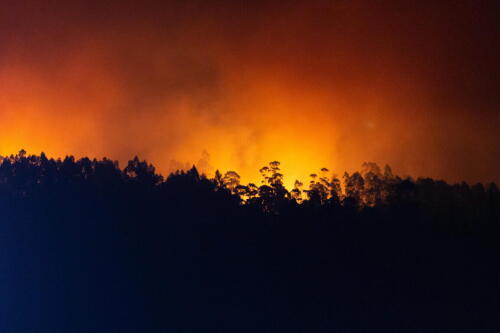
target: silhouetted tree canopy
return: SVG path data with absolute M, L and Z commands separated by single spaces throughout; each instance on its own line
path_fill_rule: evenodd
M 313 172 L 308 180 L 297 180 L 292 189 L 286 189 L 279 161 L 273 161 L 260 169 L 261 184 L 243 184 L 237 171 L 217 172 L 211 179 L 195 168 L 177 171 L 164 178 L 147 162 L 135 157 L 122 169 L 117 162 L 107 159 L 73 158 L 56 159 L 20 152 L 15 155 L 0 158 L 0 242 L 1 246 L 0 327 L 1 332 L 284 332 L 365 332 L 370 331 L 403 332 L 493 332 L 498 326 L 499 257 L 500 193 L 496 184 L 449 184 L 441 180 L 398 177 L 387 165 L 382 169 L 374 163 L 364 163 L 359 171 L 339 176 L 327 167 Z

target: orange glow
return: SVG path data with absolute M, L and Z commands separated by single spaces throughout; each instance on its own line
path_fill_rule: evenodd
M 165 11 L 129 10 L 104 12 L 107 16 L 101 21 L 85 9 L 70 6 L 57 15 L 59 7 L 45 12 L 54 16 L 40 18 L 36 11 L 20 5 L 13 11 L 41 30 L 38 35 L 25 27 L 14 26 L 12 36 L 5 33 L 0 66 L 0 156 L 14 153 L 23 148 L 32 153 L 46 152 L 49 156 L 62 157 L 67 155 L 115 158 L 122 163 L 136 155 L 153 163 L 163 173 L 194 164 L 210 175 L 216 169 L 237 171 L 245 181 L 260 182 L 259 168 L 274 160 L 281 161 L 286 184 L 290 186 L 296 178 L 306 181 L 309 174 L 325 166 L 337 174 L 356 169 L 365 161 L 390 164 L 398 174 L 442 178 L 451 181 L 498 181 L 498 114 L 488 111 L 498 106 L 486 106 L 479 117 L 472 98 L 459 99 L 466 86 L 461 82 L 442 82 L 441 78 L 463 75 L 468 85 L 467 68 L 447 55 L 465 54 L 460 43 L 442 46 L 443 40 L 449 40 L 449 32 L 441 16 L 423 16 L 428 21 L 415 23 L 414 8 L 396 13 L 381 7 L 372 8 L 340 2 L 336 4 L 273 6 L 251 10 L 233 5 L 218 9 L 177 5 Z M 469 75 L 473 79 L 480 69 L 477 64 Z M 136 20 L 126 20 L 131 11 L 138 14 Z M 496 61 L 482 56 L 482 64 Z

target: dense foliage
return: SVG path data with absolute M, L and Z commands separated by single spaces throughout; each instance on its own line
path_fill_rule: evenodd
M 237 172 L 217 173 L 212 180 L 199 174 L 196 168 L 171 174 L 164 180 L 148 162 L 135 158 L 122 170 L 115 161 L 66 158 L 61 160 L 21 153 L 0 159 L 0 247 L 1 272 L 0 332 L 349 332 L 382 331 L 399 332 L 494 331 L 498 324 L 500 194 L 495 184 L 486 185 L 450 184 L 430 179 L 401 179 L 386 166 L 382 172 L 374 163 L 365 163 L 361 171 L 338 178 L 325 169 L 311 175 L 308 185 L 297 181 L 291 190 L 285 189 L 277 160 L 262 168 L 263 184 L 241 184 Z

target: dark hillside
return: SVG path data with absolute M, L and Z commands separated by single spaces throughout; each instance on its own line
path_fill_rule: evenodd
M 495 332 L 499 330 L 500 252 L 499 232 L 500 193 L 495 185 L 451 185 L 431 179 L 402 179 L 369 163 L 358 173 L 338 179 L 325 170 L 312 177 L 308 187 L 300 184 L 290 191 L 284 188 L 277 161 L 262 169 L 264 179 L 261 185 L 242 185 L 234 171 L 208 179 L 193 169 L 172 174 L 165 179 L 155 173 L 154 167 L 136 158 L 123 169 L 111 160 L 74 159 L 54 160 L 22 153 L 0 161 L 0 332 L 10 332 L 405 332 Z

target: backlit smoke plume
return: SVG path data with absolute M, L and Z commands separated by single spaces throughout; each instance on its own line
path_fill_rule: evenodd
M 443 178 L 449 181 L 500 181 L 500 149 L 498 19 L 494 1 L 441 1 L 437 4 L 424 3 L 353 1 L 249 1 L 199 1 L 159 2 L 137 1 L 17 1 L 4 1 L 0 17 L 0 155 L 14 153 L 22 147 L 32 153 L 46 152 L 50 156 L 77 155 L 106 156 L 123 162 L 136 155 L 151 161 L 164 173 L 196 163 L 207 174 L 217 169 L 238 171 L 246 180 L 255 180 L 260 167 L 272 160 L 281 161 L 288 184 L 325 166 L 338 173 L 357 168 L 366 160 L 390 164 L 398 173 Z

